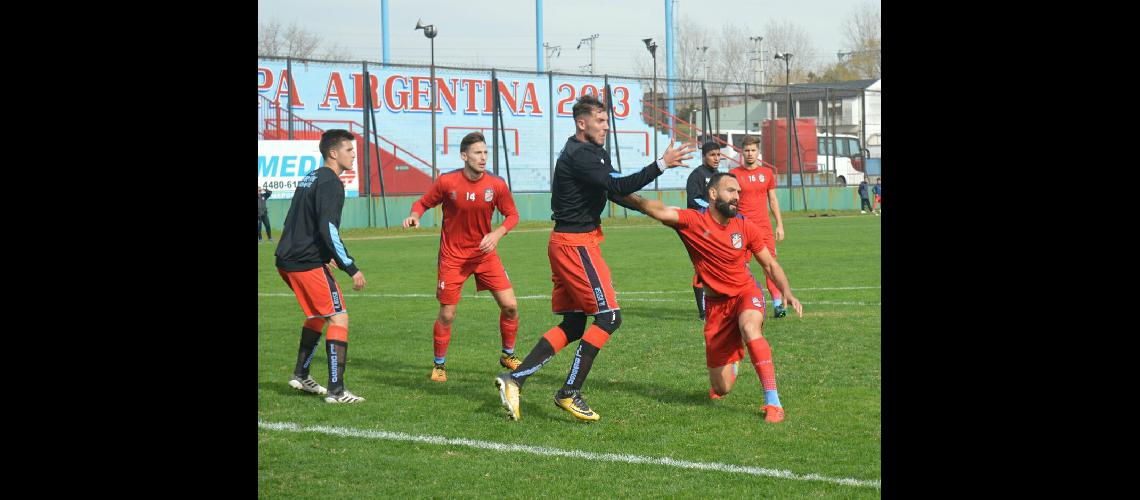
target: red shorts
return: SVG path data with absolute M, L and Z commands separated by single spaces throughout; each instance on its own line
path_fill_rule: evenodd
M 570 233 L 552 232 L 548 245 L 548 253 L 552 274 L 553 289 L 552 296 L 552 309 L 554 313 L 582 312 L 591 315 L 620 309 L 612 283 L 610 271 L 600 252 L 599 244 L 605 239 L 600 227 L 593 232 L 585 233 Z
M 875 199 L 876 203 L 881 203 L 881 195 L 875 195 Z
M 739 318 L 745 311 L 756 310 L 765 313 L 765 304 L 762 292 L 757 286 L 750 291 L 736 296 L 710 297 L 706 295 L 706 318 L 704 330 L 707 368 L 715 368 L 730 364 L 744 357 L 743 339 L 739 326 Z
M 296 272 L 288 272 L 278 268 L 279 274 L 294 293 L 306 317 L 310 319 L 319 317 L 323 318 L 346 312 L 342 291 L 326 265 L 309 270 Z
M 494 254 L 485 257 L 482 261 L 457 261 L 440 258 L 437 276 L 437 298 L 441 304 L 455 305 L 460 301 L 462 286 L 471 274 L 475 274 L 477 292 L 486 290 L 499 291 L 510 289 L 512 285 L 498 255 Z
M 774 228 L 769 224 L 761 225 L 757 224 L 765 238 L 765 246 L 773 258 L 777 257 L 776 249 Z

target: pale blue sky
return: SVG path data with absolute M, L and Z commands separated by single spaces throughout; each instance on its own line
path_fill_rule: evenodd
M 446 0 L 389 0 L 390 58 L 393 63 L 429 63 L 429 41 L 414 27 L 418 17 L 440 29 L 435 42 L 436 64 L 524 69 L 535 68 L 535 0 L 500 0 L 485 2 Z M 579 40 L 597 32 L 598 73 L 634 75 L 634 59 L 652 60 L 640 39 L 651 37 L 661 46 L 658 50 L 658 66 L 664 73 L 664 0 L 544 0 L 544 42 L 562 46 L 561 56 L 551 59 L 550 70 L 572 72 L 584 72 L 578 67 L 589 64 L 590 55 L 586 45 L 576 51 Z M 822 60 L 830 62 L 838 50 L 849 50 L 843 43 L 843 21 L 862 0 L 711 0 L 675 0 L 674 20 L 693 19 L 714 33 L 726 24 L 751 25 L 758 36 L 769 19 L 791 21 L 805 29 Z M 354 59 L 382 60 L 380 0 L 258 0 L 258 22 L 276 18 L 286 26 L 293 22 L 349 49 Z

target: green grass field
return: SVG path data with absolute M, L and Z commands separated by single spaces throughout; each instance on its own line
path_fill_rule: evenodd
M 763 330 L 771 346 L 786 420 L 776 425 L 764 423 L 760 412 L 762 389 L 753 368 L 745 362 L 734 390 L 722 400 L 710 401 L 701 330 L 690 286 L 692 267 L 675 231 L 643 218 L 602 222 L 607 237 L 601 248 L 612 273 L 624 321 L 595 362 L 583 392 L 602 420 L 583 424 L 553 405 L 552 395 L 564 382 L 576 345 L 570 345 L 528 381 L 522 394 L 522 421 L 507 421 L 492 380 L 499 371 L 498 309 L 488 292 L 475 293 L 474 279 L 468 279 L 452 332 L 446 383 L 431 382 L 432 324 L 439 307 L 434 298 L 438 233 L 429 229 L 345 230 L 346 244 L 370 282 L 363 292 L 351 291 L 351 279 L 336 270 L 351 318 L 346 387 L 368 400 L 358 405 L 332 405 L 288 387 L 304 316 L 274 267 L 273 244 L 258 245 L 258 476 L 260 497 L 404 496 L 489 497 L 587 496 L 878 497 L 881 472 L 881 361 L 880 218 L 871 216 L 811 218 L 786 216 L 787 239 L 779 245 L 779 259 L 806 311 L 803 318 L 768 319 Z M 559 318 L 550 312 L 550 273 L 546 253 L 549 223 L 524 223 L 500 242 L 499 251 L 519 297 L 520 324 L 516 349 L 521 359 Z M 655 463 L 630 463 L 579 456 L 552 456 L 502 448 L 510 445 L 760 468 L 793 473 L 794 478 L 729 471 L 717 467 L 694 469 Z M 266 424 L 335 427 L 351 435 L 280 430 Z M 314 357 L 312 376 L 324 386 L 328 380 L 324 350 Z M 415 440 L 414 435 L 481 441 L 477 446 Z M 396 440 L 361 437 L 369 432 L 403 433 Z

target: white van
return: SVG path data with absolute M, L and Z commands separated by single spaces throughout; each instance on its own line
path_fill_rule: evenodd
M 853 135 L 838 134 L 834 135 L 817 134 L 817 156 L 818 172 L 828 174 L 839 186 L 857 185 L 866 177 L 858 137 Z M 759 131 L 747 132 L 740 130 L 723 130 L 718 134 L 713 134 L 722 142 L 722 158 L 720 166 L 724 171 L 739 166 L 741 159 L 740 151 L 745 135 L 755 135 L 763 139 Z M 765 159 L 762 154 L 763 148 L 761 148 L 761 160 Z
M 818 154 L 817 159 L 820 172 L 831 172 L 836 183 L 840 185 L 857 185 L 862 182 L 865 177 L 863 162 L 863 153 L 860 148 L 858 137 L 853 135 L 835 134 L 837 135 L 817 135 Z

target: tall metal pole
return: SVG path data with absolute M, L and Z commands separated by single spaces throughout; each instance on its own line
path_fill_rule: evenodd
M 546 68 L 549 69 L 552 55 L 555 56 L 560 55 L 561 46 L 552 46 L 548 43 L 544 43 L 543 46 L 545 50 Z
M 288 125 L 288 140 L 294 140 L 294 129 L 292 105 L 293 97 L 295 91 L 293 75 L 291 63 L 291 58 L 287 58 L 287 81 L 286 83 L 289 87 L 289 91 L 287 103 L 288 117 L 289 120 Z
M 674 0 L 663 0 L 665 5 L 666 58 L 667 72 L 667 89 L 670 137 L 672 138 L 675 130 L 675 104 L 674 100 L 675 86 L 675 73 L 676 67 L 674 64 L 675 47 L 674 46 L 675 38 L 673 34 L 673 4 Z
M 500 115 L 496 112 L 500 97 L 498 93 L 499 88 L 496 71 L 493 67 L 492 69 L 492 76 L 490 92 L 493 100 L 492 113 L 492 122 L 491 145 L 493 152 L 492 173 L 498 176 L 498 169 L 499 161 L 497 144 L 498 138 L 498 130 L 500 126 L 498 119 Z
M 658 97 L 656 86 L 656 60 L 655 51 L 656 45 L 654 45 L 652 53 L 653 63 L 653 111 L 654 115 L 659 116 Z M 654 144 L 654 159 L 660 158 L 658 151 L 658 134 L 655 123 L 652 124 L 654 132 L 653 138 Z M 654 178 L 654 189 L 655 191 L 659 190 L 659 183 L 658 178 Z
M 553 124 L 556 113 L 554 106 L 553 95 L 554 97 L 553 87 L 552 72 L 548 72 L 548 89 L 549 103 L 547 108 L 551 110 L 548 116 L 549 138 L 549 152 L 550 156 L 549 169 L 549 179 L 551 183 L 551 191 L 553 187 L 553 172 L 556 161 L 554 146 L 553 131 Z
M 600 35 L 596 33 L 588 37 L 581 39 L 576 49 L 580 49 L 583 43 L 588 43 L 590 47 L 590 56 L 591 60 L 590 67 L 590 74 L 596 74 L 596 48 L 595 41 Z
M 434 64 L 434 36 L 430 38 L 431 44 L 431 90 L 432 94 L 431 113 L 432 143 L 432 161 L 433 181 L 438 177 L 438 171 L 436 153 L 437 145 L 436 132 L 436 108 L 437 104 L 436 81 L 436 76 Z
M 786 113 L 787 129 L 786 133 L 787 139 L 787 160 L 789 196 L 789 200 L 794 201 L 794 198 L 791 197 L 792 177 L 792 133 L 794 125 L 792 122 L 792 115 L 791 108 L 792 104 L 790 98 L 790 65 L 786 53 L 784 60 L 786 67 Z
M 380 153 L 379 146 L 379 137 L 376 125 L 377 122 L 375 113 L 376 105 L 371 100 L 371 89 L 372 89 L 370 77 L 365 76 L 365 84 L 367 89 L 365 96 L 368 110 L 371 115 L 373 142 L 377 159 L 377 168 L 382 204 L 382 209 L 384 216 L 384 227 L 388 229 L 389 225 L 387 210 L 385 185 L 383 171 L 383 164 Z M 371 191 L 369 187 L 370 198 L 371 200 Z
M 382 61 L 386 67 L 389 62 L 390 56 L 389 25 L 388 4 L 388 0 L 382 0 L 381 5 L 382 27 Z
M 652 90 L 653 102 L 651 106 L 653 119 L 650 124 L 653 130 L 654 155 L 654 159 L 658 158 L 658 132 L 656 123 L 657 117 L 661 115 L 658 110 L 658 98 L 656 86 L 656 49 L 658 46 L 650 37 L 642 40 L 651 54 L 653 61 Z M 654 179 L 654 190 L 659 190 L 659 182 L 657 178 Z
M 432 25 L 423 26 L 422 19 L 417 21 L 415 30 L 424 29 L 424 34 L 431 42 L 430 46 L 431 62 L 431 108 L 432 162 L 432 178 L 433 182 L 437 179 L 438 175 L 436 144 L 436 117 L 435 109 L 437 105 L 436 79 L 434 61 L 434 39 L 438 34 L 438 30 Z M 438 208 L 433 209 L 433 226 L 439 224 Z
M 832 171 L 831 158 L 831 152 L 834 148 L 831 129 L 832 125 L 831 109 L 832 105 L 831 99 L 830 88 L 825 88 L 825 100 L 824 121 L 825 123 L 824 142 L 827 147 L 828 154 L 825 157 L 825 181 L 828 187 L 830 187 L 831 169 Z
M 367 219 L 367 227 L 373 227 L 372 221 L 373 219 L 372 204 L 369 180 L 371 148 L 372 142 L 371 136 L 370 109 L 371 104 L 370 97 L 370 78 L 367 63 L 365 60 L 362 65 L 363 75 L 363 81 L 368 83 L 364 95 L 364 105 L 362 121 L 363 125 L 363 167 L 360 185 L 366 187 L 367 193 L 360 193 L 366 195 Z
M 862 163 L 864 170 L 864 175 L 866 172 L 866 165 L 867 159 L 864 153 L 866 146 L 866 90 L 865 88 L 861 90 L 860 102 L 861 106 L 860 133 L 859 142 L 860 151 L 859 153 L 862 158 Z
M 758 43 L 759 47 L 758 47 L 760 63 L 760 85 L 765 85 L 765 63 L 764 52 L 762 49 L 762 43 L 763 37 L 759 37 L 760 39 Z
M 591 74 L 596 74 L 597 69 L 596 64 L 596 46 L 595 41 L 598 35 L 594 35 L 590 42 L 591 58 Z

